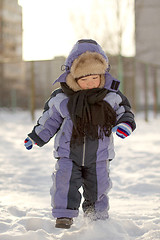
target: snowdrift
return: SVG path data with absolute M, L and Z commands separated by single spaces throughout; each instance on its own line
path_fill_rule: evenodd
M 14 112 L 0 109 L 0 121 L 1 125 L 0 136 L 1 141 L 0 148 L 0 240 L 26 240 L 30 239 L 39 240 L 107 240 L 160 240 L 160 139 L 159 124 L 160 118 L 154 119 L 151 115 L 148 123 L 144 122 L 141 116 L 137 115 L 137 129 L 131 136 L 124 140 L 115 137 L 116 158 L 111 162 L 110 169 L 110 174 L 113 186 L 109 193 L 110 203 L 109 219 L 105 221 L 100 221 L 92 222 L 83 218 L 82 208 L 80 211 L 79 217 L 75 219 L 73 227 L 68 230 L 58 229 L 54 228 L 55 220 L 51 217 L 50 197 L 49 193 L 51 185 L 51 175 L 54 168 L 55 161 L 52 154 L 54 141 L 52 140 L 42 148 L 35 146 L 33 150 L 27 151 L 23 145 L 24 138 L 31 129 L 33 125 L 29 113 L 24 111 L 16 111 Z M 35 112 L 38 118 L 40 111 Z

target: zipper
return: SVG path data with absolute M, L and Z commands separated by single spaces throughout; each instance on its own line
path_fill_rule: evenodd
M 85 158 L 86 144 L 86 135 L 84 138 L 83 149 L 83 153 L 82 162 L 82 166 L 84 166 Z

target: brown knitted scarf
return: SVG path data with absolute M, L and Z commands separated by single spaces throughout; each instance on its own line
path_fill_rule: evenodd
M 86 90 L 82 90 L 75 92 L 71 89 L 70 89 L 66 83 L 61 83 L 61 87 L 64 92 L 69 98 L 68 104 L 67 106 L 73 123 L 72 138 L 72 142 L 83 143 L 85 135 L 93 139 L 103 139 L 104 136 L 110 136 L 113 127 L 116 123 L 116 114 L 110 104 L 103 100 L 109 90 L 102 88 L 104 89 L 97 88 Z

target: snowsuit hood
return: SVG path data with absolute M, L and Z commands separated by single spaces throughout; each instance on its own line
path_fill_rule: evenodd
M 54 83 L 58 82 L 62 83 L 63 82 L 67 83 L 67 84 L 72 90 L 77 91 L 81 90 L 76 80 L 77 79 L 81 77 L 94 74 L 98 74 L 101 75 L 101 83 L 99 87 L 101 88 L 105 88 L 114 92 L 117 92 L 120 84 L 120 81 L 119 81 L 111 76 L 108 71 L 109 65 L 108 57 L 102 49 L 100 45 L 95 41 L 90 39 L 84 39 L 77 41 L 77 42 L 73 47 L 63 66 L 65 71 Z

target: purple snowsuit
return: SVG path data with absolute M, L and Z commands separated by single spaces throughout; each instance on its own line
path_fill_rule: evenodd
M 46 104 L 42 115 L 39 119 L 37 124 L 29 135 L 40 147 L 46 144 L 55 134 L 54 152 L 54 156 L 57 160 L 55 171 L 52 176 L 53 181 L 53 185 L 51 189 L 52 205 L 52 212 L 54 217 L 78 217 L 78 211 L 81 201 L 81 195 L 79 191 L 79 187 L 83 187 L 83 191 L 84 201 L 82 205 L 84 212 L 91 207 L 99 217 L 103 212 L 106 216 L 109 206 L 107 194 L 112 185 L 109 176 L 109 160 L 113 159 L 115 154 L 114 151 L 113 136 L 105 137 L 102 139 L 93 140 L 88 137 L 84 138 L 84 143 L 73 147 L 70 141 L 71 140 L 73 124 L 67 108 L 68 98 L 60 87 L 53 92 Z M 117 124 L 124 122 L 129 122 L 134 130 L 135 128 L 134 116 L 130 109 L 130 105 L 127 99 L 118 89 L 119 81 L 114 78 L 106 71 L 105 77 L 106 81 L 105 88 L 109 90 L 104 100 L 110 104 L 116 112 L 117 116 Z M 92 51 L 96 51 L 103 55 L 106 59 L 107 57 L 103 51 L 98 46 L 86 43 L 83 43 L 78 45 L 76 44 L 70 54 L 66 61 L 66 71 L 57 80 L 57 82 L 64 82 L 74 59 L 87 50 Z

